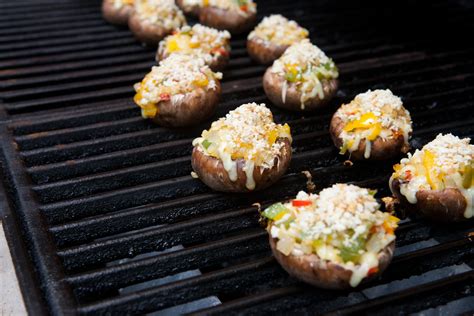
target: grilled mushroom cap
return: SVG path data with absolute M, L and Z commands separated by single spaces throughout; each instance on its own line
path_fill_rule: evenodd
M 318 95 L 304 103 L 304 109 L 301 108 L 301 93 L 295 84 L 287 81 L 287 88 L 285 101 L 282 97 L 283 85 L 286 80 L 285 78 L 271 71 L 271 66 L 266 71 L 263 78 L 263 84 L 264 90 L 267 96 L 272 102 L 276 106 L 289 110 L 296 111 L 312 111 L 317 110 L 326 106 L 337 92 L 338 86 L 338 79 L 322 80 L 324 96 L 322 100 Z
M 114 6 L 113 0 L 103 0 L 102 5 L 102 15 L 106 21 L 112 24 L 119 25 L 128 25 L 128 20 L 133 11 L 133 5 L 126 4 L 118 9 Z
M 399 135 L 394 138 L 384 139 L 379 136 L 372 142 L 369 160 L 385 160 L 399 156 L 402 153 L 407 153 L 409 150 L 409 146 L 405 142 L 403 135 Z M 330 125 L 330 135 L 335 146 L 340 149 L 343 144 L 343 140 L 340 136 L 345 126 L 345 125 L 341 118 L 335 113 L 332 118 Z M 357 150 L 352 151 L 350 154 L 351 159 L 360 160 L 365 160 L 364 155 L 366 145 L 366 141 L 361 141 Z
M 338 264 L 326 260 L 322 260 L 315 254 L 296 256 L 292 255 L 286 256 L 275 248 L 277 240 L 269 235 L 269 241 L 273 254 L 282 267 L 291 275 L 305 282 L 321 288 L 334 289 L 346 289 L 351 288 L 349 281 L 352 275 L 351 271 Z M 395 242 L 393 241 L 381 251 L 378 255 L 379 264 L 378 268 L 378 272 L 367 277 L 361 282 L 367 282 L 381 274 L 388 266 L 392 259 L 395 246 Z
M 161 101 L 158 106 L 158 113 L 152 120 L 160 125 L 165 126 L 175 127 L 192 126 L 204 121 L 213 115 L 216 109 L 221 93 L 221 84 L 216 80 L 216 88 L 207 90 L 202 88 L 197 88 L 191 92 L 185 94 L 183 98 L 177 102 L 173 102 L 171 99 L 167 101 Z
M 249 13 L 245 15 L 239 14 L 239 12 L 234 10 L 227 10 L 211 6 L 207 6 L 200 9 L 199 17 L 200 23 L 218 29 L 223 30 L 227 30 L 233 34 L 240 34 L 249 31 L 255 25 L 256 21 L 256 12 Z
M 400 185 L 403 181 L 396 178 L 391 181 L 390 186 L 392 192 L 408 212 L 421 215 L 433 221 L 442 222 L 458 222 L 467 220 L 468 219 L 464 216 L 467 205 L 466 197 L 456 188 L 448 188 L 441 190 L 421 190 L 416 193 L 417 202 L 412 205 L 400 191 Z
M 290 45 L 279 45 L 269 41 L 259 38 L 255 37 L 247 40 L 247 51 L 251 58 L 261 64 L 271 64 L 275 60 L 279 58 Z
M 213 190 L 227 192 L 246 192 L 250 191 L 246 186 L 247 177 L 243 169 L 246 162 L 242 159 L 237 160 L 237 181 L 230 180 L 229 176 L 224 167 L 223 163 L 220 159 L 206 155 L 196 146 L 193 150 L 192 157 L 192 165 L 193 169 L 201 180 Z M 279 154 L 275 159 L 275 165 L 271 168 L 264 168 L 257 166 L 254 168 L 253 175 L 256 186 L 253 191 L 264 189 L 274 183 L 285 173 L 289 166 L 291 159 L 291 148 L 290 141 L 286 138 L 280 138 L 276 141 L 283 143 L 282 147 Z

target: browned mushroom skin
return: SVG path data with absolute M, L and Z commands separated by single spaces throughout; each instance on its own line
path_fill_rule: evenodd
M 237 11 L 231 10 L 226 10 L 216 7 L 208 6 L 200 9 L 199 17 L 200 23 L 220 30 L 228 30 L 232 34 L 240 34 L 249 31 L 255 25 L 256 21 L 256 13 L 250 13 L 247 15 L 240 15 Z
M 271 71 L 271 67 L 269 67 L 265 73 L 263 79 L 263 84 L 264 90 L 268 98 L 275 106 L 293 111 L 314 111 L 323 108 L 327 106 L 336 93 L 338 88 L 338 79 L 322 80 L 324 96 L 322 99 L 317 96 L 305 102 L 304 109 L 301 109 L 301 93 L 295 84 L 287 81 L 287 91 L 285 101 L 284 103 L 282 97 L 283 84 L 286 79 L 279 75 Z
M 193 150 L 192 157 L 192 167 L 199 177 L 204 183 L 215 191 L 230 192 L 249 192 L 246 186 L 246 175 L 243 170 L 244 164 L 244 159 L 237 160 L 237 181 L 231 181 L 228 174 L 223 165 L 223 163 L 220 159 L 206 155 L 196 146 Z M 291 159 L 291 146 L 290 141 L 286 138 L 280 138 L 276 140 L 283 143 L 280 153 L 275 159 L 275 165 L 271 168 L 254 167 L 253 175 L 256 185 L 254 191 L 261 190 L 268 187 L 274 183 L 285 173 L 289 166 Z
M 258 63 L 266 65 L 271 64 L 275 60 L 279 58 L 290 45 L 278 45 L 269 41 L 262 39 L 258 37 L 255 37 L 247 40 L 247 50 L 250 57 Z
M 170 29 L 166 29 L 159 25 L 154 24 L 142 19 L 134 12 L 130 16 L 128 23 L 130 29 L 134 35 L 137 40 L 151 47 L 157 47 L 158 43 L 166 36 L 170 34 L 174 30 Z
M 346 269 L 340 265 L 326 260 L 322 260 L 315 254 L 299 256 L 290 255 L 286 256 L 275 248 L 277 240 L 269 235 L 269 241 L 274 257 L 287 272 L 300 280 L 315 286 L 328 289 L 347 289 L 352 288 L 349 283 L 352 275 L 352 271 Z M 378 255 L 379 264 L 378 268 L 378 272 L 365 278 L 361 283 L 365 283 L 375 278 L 383 272 L 388 266 L 392 259 L 395 246 L 395 242 L 392 242 L 381 251 Z
M 221 88 L 220 83 L 216 81 L 216 89 L 210 90 L 206 90 L 202 88 L 198 88 L 191 92 L 186 94 L 182 100 L 173 104 L 171 100 L 167 101 L 161 101 L 158 105 L 158 113 L 152 120 L 157 124 L 168 127 L 175 127 L 192 126 L 204 121 L 213 115 L 217 107 L 221 92 Z
M 405 142 L 403 135 L 398 135 L 396 138 L 386 139 L 385 140 L 380 137 L 378 137 L 372 142 L 369 160 L 385 160 L 399 156 L 402 153 L 407 153 L 410 147 Z M 340 136 L 345 125 L 341 118 L 334 113 L 330 125 L 330 135 L 335 146 L 340 149 L 343 144 L 343 140 Z M 357 150 L 350 153 L 348 152 L 345 154 L 350 155 L 351 159 L 360 160 L 365 160 L 364 154 L 366 145 L 365 141 L 361 141 Z
M 189 6 L 184 5 L 184 0 L 175 0 L 177 6 L 186 14 L 188 14 L 194 16 L 199 16 L 200 8 L 200 6 L 199 5 Z
M 467 219 L 464 215 L 467 205 L 466 197 L 456 188 L 449 188 L 441 190 L 419 190 L 416 194 L 417 203 L 411 204 L 400 191 L 400 185 L 403 181 L 395 178 L 390 184 L 392 192 L 406 210 L 411 213 L 418 214 L 433 221 L 440 222 L 459 222 L 467 220 Z
M 119 25 L 128 25 L 128 20 L 133 11 L 133 5 L 123 5 L 121 8 L 117 9 L 114 7 L 113 0 L 103 0 L 102 5 L 102 10 L 103 18 L 108 22 L 112 24 Z
M 229 61 L 229 56 L 219 55 L 218 54 L 217 58 L 213 58 L 212 62 L 207 64 L 211 70 L 215 72 L 224 70 L 226 67 Z M 164 49 L 162 50 L 158 49 L 156 56 L 156 61 L 158 62 L 169 57 L 170 53 L 168 55 Z

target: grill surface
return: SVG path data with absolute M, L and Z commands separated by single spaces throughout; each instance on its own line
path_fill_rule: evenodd
M 200 305 L 181 310 L 198 314 L 229 313 L 269 314 L 277 312 L 394 314 L 424 311 L 427 315 L 447 312 L 457 314 L 464 313 L 474 306 L 474 257 L 472 221 L 451 227 L 434 225 L 415 219 L 406 218 L 397 232 L 397 249 L 393 263 L 378 281 L 351 292 L 336 292 L 310 288 L 289 277 L 271 257 L 265 231 L 259 227 L 255 202 L 266 204 L 289 197 L 305 187 L 306 178 L 299 172 L 310 169 L 318 190 L 336 182 L 350 182 L 377 189 L 379 197 L 389 195 L 387 182 L 392 163 L 359 163 L 347 168 L 331 144 L 327 129 L 334 107 L 371 88 L 389 88 L 402 97 L 414 120 L 413 148 L 419 148 L 439 132 L 452 132 L 460 136 L 474 136 L 473 49 L 471 39 L 457 40 L 456 32 L 472 34 L 474 11 L 454 2 L 443 1 L 415 2 L 394 1 L 393 7 L 379 1 L 259 2 L 259 14 L 283 13 L 309 29 L 315 43 L 337 62 L 341 75 L 341 87 L 331 110 L 304 116 L 272 108 L 276 121 L 289 123 L 293 130 L 295 154 L 289 172 L 279 183 L 263 192 L 246 195 L 227 195 L 213 192 L 189 175 L 191 142 L 207 124 L 188 130 L 169 130 L 151 124 L 141 118 L 131 99 L 133 83 L 139 81 L 153 64 L 154 52 L 137 44 L 127 29 L 118 29 L 101 21 L 99 0 L 63 1 L 41 0 L 0 1 L 0 122 L 3 219 L 27 305 L 31 314 L 100 314 L 151 312 L 198 300 Z M 216 118 L 245 102 L 268 102 L 263 93 L 261 78 L 265 68 L 251 62 L 246 53 L 245 37 L 233 38 L 230 66 L 224 73 L 223 96 Z M 181 280 L 168 277 L 179 274 Z

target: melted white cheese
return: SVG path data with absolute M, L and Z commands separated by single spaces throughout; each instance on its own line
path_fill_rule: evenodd
M 364 158 L 366 159 L 370 158 L 371 150 L 371 143 L 370 141 L 366 139 L 365 145 Z
M 246 188 L 250 190 L 256 189 L 255 188 L 256 184 L 253 176 L 255 163 L 254 162 L 250 160 L 251 161 L 246 161 L 244 166 L 243 169 L 246 175 Z
M 350 286 L 355 287 L 360 284 L 360 283 L 368 274 L 369 270 L 373 267 L 378 267 L 379 263 L 378 259 L 376 254 L 369 252 L 368 252 L 363 255 L 362 256 L 361 260 L 361 264 L 354 267 L 353 272 L 350 279 Z
M 465 212 L 464 213 L 464 217 L 466 218 L 470 218 L 474 216 L 474 206 L 473 208 L 474 200 L 474 187 L 470 187 L 472 188 L 460 190 L 462 191 L 461 192 L 465 198 L 467 203 Z
M 230 180 L 234 182 L 235 181 L 237 180 L 237 162 L 232 160 L 231 155 L 227 153 L 224 150 L 225 146 L 225 142 L 218 148 L 219 156 L 220 156 L 223 163 L 224 168 L 227 172 Z

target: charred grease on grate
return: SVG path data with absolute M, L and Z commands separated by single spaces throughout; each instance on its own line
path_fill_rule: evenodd
M 132 84 L 140 80 L 153 63 L 155 52 L 141 47 L 126 29 L 118 29 L 105 23 L 100 16 L 100 0 L 68 1 L 0 1 L 3 17 L 0 23 L 0 105 L 5 112 L 2 121 L 3 136 L 2 161 L 11 180 L 6 181 L 15 216 L 22 225 L 9 228 L 27 241 L 31 259 L 38 271 L 38 281 L 27 286 L 43 289 L 43 303 L 53 314 L 76 313 L 152 312 L 204 299 L 205 304 L 188 308 L 188 312 L 215 314 L 227 312 L 267 314 L 281 312 L 401 313 L 452 309 L 462 312 L 472 295 L 473 271 L 472 223 L 462 224 L 453 229 L 410 219 L 404 221 L 397 233 L 398 252 L 393 263 L 380 280 L 354 292 L 329 292 L 307 287 L 288 277 L 270 256 L 266 233 L 259 226 L 254 201 L 266 205 L 293 195 L 307 183 L 300 171 L 311 170 L 317 191 L 335 182 L 352 182 L 379 190 L 380 197 L 389 194 L 387 184 L 392 164 L 360 164 L 347 168 L 331 144 L 327 129 L 334 107 L 352 99 L 354 95 L 369 88 L 389 88 L 402 97 L 413 118 L 414 128 L 413 147 L 420 147 L 440 132 L 451 132 L 461 136 L 474 136 L 473 99 L 473 48 L 449 35 L 460 30 L 472 31 L 474 11 L 449 1 L 412 2 L 297 1 L 258 1 L 259 16 L 281 13 L 309 29 L 315 43 L 335 59 L 341 71 L 341 87 L 332 109 L 303 117 L 271 107 L 277 122 L 289 122 L 292 128 L 295 151 L 289 174 L 265 192 L 243 196 L 217 194 L 189 176 L 191 142 L 209 123 L 187 130 L 168 130 L 142 120 L 132 100 Z M 233 38 L 230 66 L 224 71 L 223 99 L 213 120 L 244 102 L 267 102 L 260 82 L 265 68 L 255 64 L 247 56 L 244 36 Z M 174 274 L 184 279 L 170 279 Z

